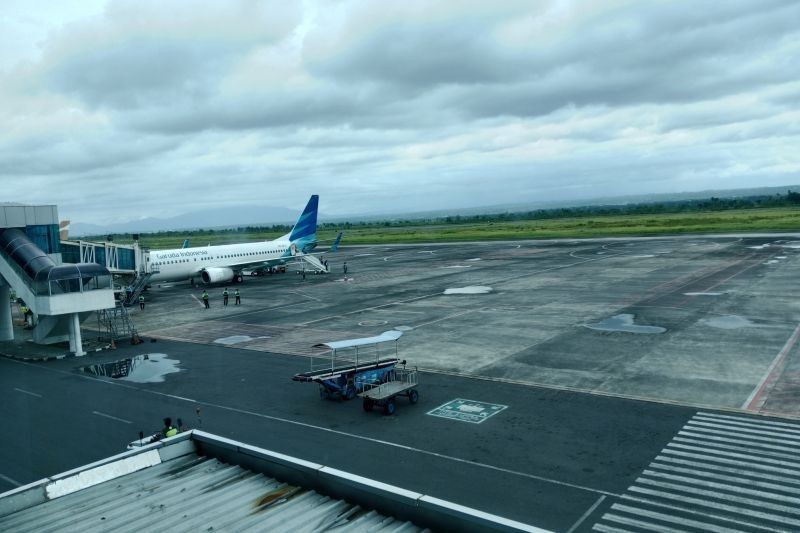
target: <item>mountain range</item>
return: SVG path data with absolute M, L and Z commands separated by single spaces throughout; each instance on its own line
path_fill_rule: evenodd
M 319 216 L 321 222 L 351 222 L 405 219 L 418 219 L 462 215 L 493 214 L 507 212 L 522 212 L 540 209 L 552 209 L 570 207 L 668 202 L 684 200 L 707 199 L 712 197 L 731 198 L 786 194 L 788 190 L 800 191 L 800 185 L 719 190 L 610 197 L 561 201 L 502 204 L 478 207 L 455 208 L 420 212 L 373 213 L 330 217 Z M 244 226 L 268 226 L 276 224 L 294 224 L 299 211 L 281 207 L 267 206 L 240 206 L 185 213 L 171 218 L 146 218 L 139 220 L 106 225 L 87 224 L 76 221 L 70 225 L 70 236 L 79 236 L 130 233 L 142 233 L 188 229 L 199 229 L 226 228 Z

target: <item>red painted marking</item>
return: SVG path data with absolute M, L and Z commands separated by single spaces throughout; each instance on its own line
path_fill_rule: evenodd
M 767 373 L 758 386 L 745 402 L 742 409 L 753 411 L 758 411 L 766 399 L 762 401 L 762 397 L 767 390 L 767 386 L 773 383 L 783 367 L 783 365 L 788 354 L 800 338 L 800 323 L 794 331 L 792 335 L 787 341 L 768 369 Z

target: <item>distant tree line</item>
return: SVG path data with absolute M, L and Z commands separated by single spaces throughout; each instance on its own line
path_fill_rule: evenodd
M 722 198 L 712 197 L 708 199 L 680 200 L 666 202 L 587 206 L 473 215 L 456 215 L 440 217 L 398 219 L 394 220 L 347 222 L 328 222 L 319 224 L 318 228 L 334 230 L 356 228 L 413 226 L 437 224 L 459 224 L 535 220 L 546 220 L 562 218 L 682 213 L 788 207 L 800 207 L 800 193 L 789 190 L 786 195 L 765 195 L 736 198 Z M 154 232 L 149 234 L 167 237 L 201 237 L 207 235 L 275 233 L 284 234 L 291 230 L 292 225 L 280 224 L 279 225 L 245 226 L 226 228 L 187 230 L 177 230 Z M 126 241 L 132 234 L 128 233 L 119 235 Z

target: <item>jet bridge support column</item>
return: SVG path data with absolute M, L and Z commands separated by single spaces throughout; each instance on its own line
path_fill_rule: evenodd
M 72 313 L 70 323 L 70 350 L 77 356 L 82 356 L 86 355 L 82 348 L 82 341 L 80 329 L 80 322 L 78 313 Z
M 14 338 L 11 312 L 10 295 L 10 288 L 0 277 L 0 341 L 8 341 Z

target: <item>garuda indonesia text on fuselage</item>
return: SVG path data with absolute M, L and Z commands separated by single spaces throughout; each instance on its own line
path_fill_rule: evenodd
M 242 282 L 241 270 L 245 268 L 267 268 L 283 264 L 301 257 L 310 262 L 319 261 L 315 258 L 303 256 L 315 248 L 317 243 L 316 232 L 318 201 L 318 195 L 312 195 L 305 208 L 290 233 L 272 241 L 200 247 L 192 247 L 153 251 L 149 252 L 148 265 L 152 273 L 151 282 L 188 280 L 200 276 L 205 283 Z

